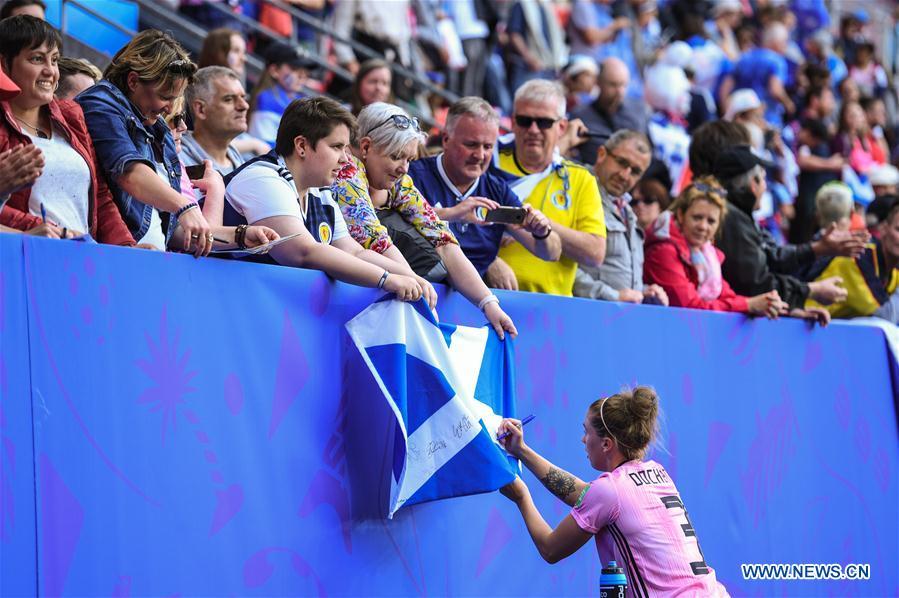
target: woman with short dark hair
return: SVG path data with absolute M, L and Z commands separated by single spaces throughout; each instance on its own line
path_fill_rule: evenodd
M 135 243 L 114 203 L 100 168 L 81 108 L 74 102 L 57 100 L 54 96 L 59 78 L 58 62 L 62 43 L 59 33 L 45 21 L 21 14 L 0 21 L 0 57 L 4 69 L 21 90 L 18 95 L 0 103 L 0 152 L 23 145 L 34 145 L 43 153 L 45 165 L 42 173 L 32 184 L 13 193 L 0 215 L 1 224 L 24 231 L 40 228 L 48 237 L 69 238 L 87 233 L 99 242 L 131 246 Z

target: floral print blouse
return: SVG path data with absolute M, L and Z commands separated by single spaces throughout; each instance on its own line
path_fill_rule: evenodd
M 333 195 L 337 200 L 351 236 L 365 248 L 381 253 L 387 250 L 392 244 L 386 228 L 380 222 L 368 192 L 369 186 L 364 164 L 357 157 L 352 157 L 352 161 L 341 171 L 331 189 Z M 458 242 L 446 222 L 442 221 L 431 206 L 414 185 L 412 178 L 405 174 L 388 193 L 388 199 L 384 209 L 395 209 L 424 237 L 436 247 Z

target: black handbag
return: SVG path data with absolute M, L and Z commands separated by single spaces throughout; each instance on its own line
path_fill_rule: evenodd
M 393 209 L 377 209 L 376 213 L 382 225 L 386 227 L 393 244 L 397 247 L 416 274 L 432 282 L 443 282 L 447 276 L 447 271 L 434 246 L 410 223 L 397 211 Z

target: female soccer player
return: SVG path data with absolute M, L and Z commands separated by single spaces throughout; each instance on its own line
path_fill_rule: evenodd
M 593 402 L 585 416 L 583 442 L 592 468 L 605 472 L 589 484 L 556 467 L 525 444 L 519 421 L 507 419 L 502 422 L 498 431 L 510 433 L 501 442 L 508 452 L 519 458 L 552 493 L 573 508 L 554 530 L 550 527 L 536 508 L 525 483 L 519 477 L 500 491 L 518 506 L 532 539 L 544 560 L 554 563 L 574 553 L 594 535 L 601 561 L 615 560 L 625 565 L 629 595 L 638 597 L 681 594 L 685 595 L 728 596 L 727 591 L 717 580 L 713 569 L 706 564 L 696 535 L 676 487 L 664 468 L 655 461 L 643 461 L 647 448 L 658 433 L 658 397 L 652 388 L 639 387 Z

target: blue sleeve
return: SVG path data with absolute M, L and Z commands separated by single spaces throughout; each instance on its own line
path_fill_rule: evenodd
M 512 6 L 507 19 L 507 32 L 511 33 L 515 32 L 525 36 L 525 25 L 523 11 L 519 1 Z
M 129 126 L 135 126 L 125 119 L 117 106 L 110 98 L 93 94 L 80 94 L 76 99 L 82 108 L 89 133 L 91 137 L 100 163 L 107 176 L 113 180 L 121 176 L 132 162 L 143 162 L 155 171 L 155 166 L 135 144 L 129 132 Z
M 517 207 L 522 207 L 521 201 L 508 184 L 504 181 L 498 180 L 497 182 L 499 194 L 497 193 L 498 198 L 497 200 L 502 206 Z
M 263 112 L 271 112 L 280 116 L 283 112 L 284 108 L 280 103 L 271 89 L 265 89 L 258 94 L 256 102 L 256 111 Z
M 769 81 L 771 76 L 775 76 L 787 86 L 789 79 L 789 67 L 785 58 L 778 57 L 772 61 L 771 70 L 772 71 L 769 75 Z

